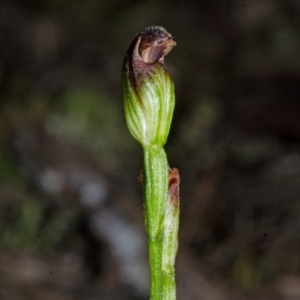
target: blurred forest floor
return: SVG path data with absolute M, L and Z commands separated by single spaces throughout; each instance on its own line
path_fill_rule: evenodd
M 179 168 L 181 175 L 181 215 L 180 242 L 177 264 L 178 299 L 200 300 L 253 299 L 300 299 L 300 17 L 300 2 L 296 0 L 196 1 L 113 1 L 1 0 L 0 6 L 0 300 L 72 299 L 77 300 L 148 299 L 148 273 L 146 241 L 143 223 L 142 191 L 137 178 L 142 165 L 141 149 L 129 134 L 124 119 L 120 83 L 122 60 L 135 33 L 150 25 L 162 25 L 173 35 L 177 45 L 166 59 L 167 67 L 175 83 L 177 103 L 170 137 L 166 148 L 171 166 Z

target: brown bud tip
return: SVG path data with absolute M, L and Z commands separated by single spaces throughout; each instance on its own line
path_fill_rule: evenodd
M 127 52 L 125 57 L 124 64 L 125 68 L 128 68 L 128 76 L 131 84 L 135 90 L 141 79 L 142 78 L 146 77 L 150 74 L 157 69 L 157 65 L 164 66 L 164 58 L 171 50 L 176 44 L 173 39 L 172 35 L 166 31 L 163 27 L 157 26 L 152 26 L 145 29 L 138 33 L 132 42 Z
M 139 33 L 136 38 L 137 40 L 135 51 L 137 51 L 141 59 L 146 63 L 152 63 L 158 61 L 163 61 L 164 57 L 176 44 L 171 35 L 162 27 L 157 26 L 153 26 L 147 28 Z
M 151 73 L 155 68 L 155 63 L 159 63 L 164 66 L 164 58 L 176 44 L 176 43 L 170 33 L 167 32 L 163 27 L 157 26 L 151 26 L 139 32 L 132 42 L 125 57 L 124 66 L 129 68 L 129 76 L 130 80 L 134 87 L 135 87 L 139 79 L 147 74 Z

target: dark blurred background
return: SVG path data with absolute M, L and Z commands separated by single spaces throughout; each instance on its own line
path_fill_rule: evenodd
M 146 241 L 143 223 L 142 189 L 137 179 L 142 163 L 142 153 L 139 145 L 130 135 L 125 124 L 120 84 L 122 60 L 135 33 L 150 25 L 163 25 L 175 38 L 177 45 L 166 58 L 166 65 L 175 83 L 177 100 L 173 124 L 166 148 L 171 166 L 179 168 L 181 173 L 181 212 L 180 245 L 177 262 L 178 299 L 200 300 L 251 299 L 300 299 L 300 27 L 300 0 L 247 0 L 243 1 L 211 0 L 194 1 L 74 0 L 1 0 L 0 7 L 0 300 L 77 300 L 148 299 L 148 271 Z

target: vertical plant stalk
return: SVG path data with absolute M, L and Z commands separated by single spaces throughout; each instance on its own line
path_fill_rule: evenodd
M 166 143 L 169 132 L 175 104 L 174 85 L 164 65 L 164 57 L 176 44 L 170 34 L 162 27 L 154 26 L 145 29 L 137 35 L 131 44 L 125 57 L 123 68 L 122 86 L 126 121 L 129 129 L 134 138 L 141 144 L 144 154 L 144 166 L 141 180 L 144 187 L 145 219 L 148 241 L 150 272 L 150 300 L 176 300 L 175 274 L 174 267 L 178 243 L 179 207 L 179 173 L 177 169 L 170 169 L 167 161 L 167 157 L 163 147 Z

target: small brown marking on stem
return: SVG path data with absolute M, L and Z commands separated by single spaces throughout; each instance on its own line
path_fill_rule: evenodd
M 139 182 L 143 185 L 144 181 L 143 169 L 142 171 L 141 169 L 138 177 Z
M 178 207 L 180 202 L 179 191 L 179 187 L 180 181 L 179 170 L 176 168 L 172 168 L 174 169 L 169 168 L 169 182 L 168 197 L 173 205 Z

